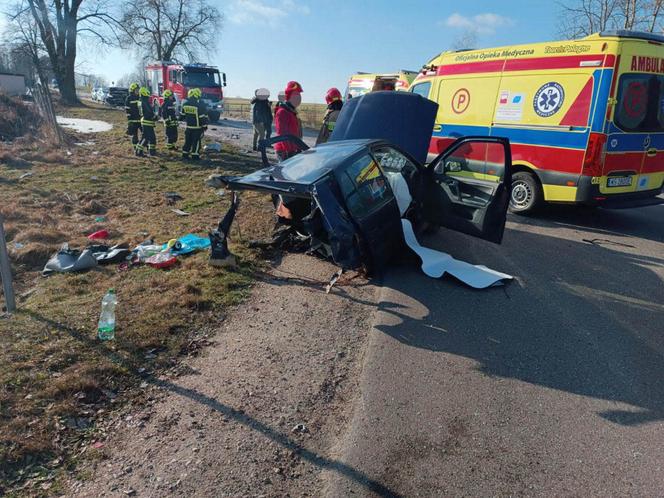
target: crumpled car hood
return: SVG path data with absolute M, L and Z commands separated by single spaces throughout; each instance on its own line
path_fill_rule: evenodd
M 438 108 L 438 104 L 417 94 L 398 91 L 384 91 L 369 93 L 361 97 L 348 100 L 344 105 L 336 123 L 329 142 L 356 139 L 382 139 L 398 146 L 422 164 L 426 162 L 429 145 Z

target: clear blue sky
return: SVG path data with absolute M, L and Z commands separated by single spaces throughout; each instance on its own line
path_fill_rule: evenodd
M 255 88 L 268 87 L 274 96 L 292 78 L 304 86 L 304 102 L 322 102 L 325 91 L 334 85 L 343 91 L 349 75 L 357 71 L 389 72 L 401 69 L 418 69 L 433 56 L 455 44 L 467 30 L 475 30 L 478 48 L 557 39 L 558 9 L 553 1 L 545 9 L 540 2 L 522 0 L 473 0 L 464 2 L 444 0 L 380 1 L 376 0 L 338 1 L 308 0 L 210 0 L 223 12 L 225 19 L 216 51 L 205 60 L 219 66 L 228 76 L 227 96 L 251 96 Z M 135 65 L 130 52 L 102 49 L 91 53 L 83 53 L 79 60 L 81 71 L 102 74 L 112 81 L 131 71 Z

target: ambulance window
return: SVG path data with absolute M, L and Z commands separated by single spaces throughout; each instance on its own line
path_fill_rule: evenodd
M 614 120 L 616 125 L 621 129 L 628 132 L 659 132 L 664 131 L 664 77 L 653 74 L 639 74 L 633 73 L 623 75 L 620 80 Z
M 430 81 L 426 82 L 417 84 L 412 87 L 411 92 L 422 96 L 426 98 L 429 98 L 430 88 L 431 90 L 431 82 Z

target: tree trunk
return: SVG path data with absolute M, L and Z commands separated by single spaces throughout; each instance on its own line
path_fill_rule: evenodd
M 66 59 L 58 58 L 56 64 L 52 64 L 55 77 L 57 81 L 62 103 L 66 105 L 75 105 L 79 104 L 76 93 L 74 67 L 73 61 L 69 61 Z
M 58 80 L 62 102 L 67 105 L 75 105 L 80 104 L 76 94 L 74 64 L 70 63 L 65 63 L 65 66 L 62 72 L 62 79 L 58 79 Z

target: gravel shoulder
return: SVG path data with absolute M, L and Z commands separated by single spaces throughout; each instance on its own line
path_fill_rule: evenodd
M 84 465 L 78 473 L 79 479 L 71 481 L 68 495 L 83 497 L 92 496 L 315 496 L 326 486 L 320 475 L 325 470 L 362 480 L 362 476 L 336 459 L 335 444 L 345 431 L 357 385 L 368 331 L 372 322 L 377 288 L 358 278 L 334 288 L 330 294 L 325 294 L 324 285 L 335 269 L 329 264 L 305 255 L 287 255 L 255 288 L 251 298 L 233 310 L 212 339 L 213 343 L 202 356 L 189 362 L 189 374 L 174 379 L 158 378 L 147 388 L 148 404 L 139 411 L 122 416 L 113 421 L 99 459 Z

